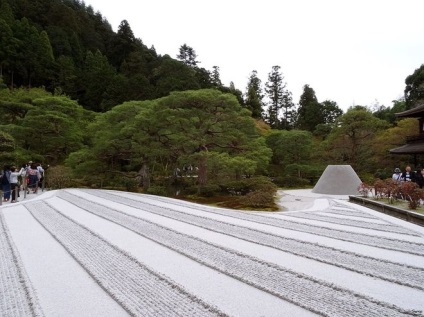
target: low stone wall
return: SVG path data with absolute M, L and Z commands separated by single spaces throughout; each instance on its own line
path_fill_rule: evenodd
M 393 206 L 385 204 L 381 202 L 359 196 L 349 196 L 349 201 L 383 213 L 399 218 L 418 225 L 424 226 L 424 215 L 418 213 Z

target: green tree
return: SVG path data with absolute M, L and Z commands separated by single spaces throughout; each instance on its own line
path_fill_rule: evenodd
M 211 74 L 211 79 L 213 86 L 218 88 L 223 86 L 220 77 L 220 70 L 218 66 L 213 66 L 213 70 Z
M 230 94 L 224 94 L 214 90 L 201 90 L 173 93 L 168 97 L 159 100 L 157 112 L 160 116 L 163 127 L 160 132 L 167 135 L 170 149 L 182 160 L 191 160 L 198 168 L 199 186 L 206 185 L 208 171 L 208 159 L 211 151 L 224 152 L 232 156 L 241 155 L 249 149 L 249 144 L 258 134 L 249 112 L 241 107 L 234 96 Z
M 56 164 L 61 162 L 72 152 L 77 150 L 82 147 L 84 141 L 86 126 L 93 117 L 75 102 L 65 97 L 48 97 L 50 98 L 37 99 L 33 100 L 34 106 L 25 116 L 18 125 L 11 129 L 11 133 L 17 141 L 17 144 L 24 150 L 40 157 L 42 161 Z
M 404 118 L 391 127 L 382 131 L 373 137 L 371 140 L 373 150 L 373 154 L 371 158 L 370 171 L 374 172 L 382 169 L 387 171 L 391 174 L 391 173 L 395 167 L 402 167 L 411 164 L 411 155 L 388 155 L 389 151 L 394 148 L 399 147 L 405 144 L 405 141 L 408 136 L 415 135 L 417 130 L 417 118 Z
M 106 56 L 104 56 L 99 50 L 95 54 L 88 52 L 86 57 L 84 69 L 80 77 L 79 76 L 80 81 L 79 85 L 81 93 L 79 99 L 82 105 L 88 109 L 98 112 L 104 111 L 102 104 L 103 95 L 107 90 L 109 86 L 109 83 L 113 82 L 116 72 L 114 68 L 109 63 Z
M 228 91 L 228 92 L 233 94 L 237 99 L 240 105 L 242 105 L 243 107 L 247 107 L 246 106 L 245 102 L 243 98 L 243 92 L 242 94 L 241 90 L 237 89 L 232 81 L 231 80 L 230 85 Z M 221 91 L 226 92 L 222 89 L 221 87 Z
M 47 86 L 54 80 L 53 71 L 54 59 L 52 47 L 48 36 L 46 32 L 42 31 L 39 36 L 39 55 L 38 60 L 35 71 L 39 78 L 40 79 L 36 81 L 41 85 L 43 84 Z
M 52 25 L 51 25 L 47 27 L 45 31 L 46 31 L 49 37 L 52 48 L 56 57 L 63 56 L 72 56 L 72 50 L 73 48 L 70 42 L 68 34 L 65 30 L 59 27 Z
M 196 74 L 195 70 L 181 62 L 171 58 L 169 55 L 165 55 L 162 60 L 160 66 L 154 69 L 152 79 L 156 89 L 155 96 L 160 97 L 168 95 L 171 91 L 180 91 L 194 89 L 200 89 L 196 79 Z
M 20 77 L 18 83 L 26 85 L 30 88 L 32 85 L 32 80 L 35 74 L 35 70 L 39 67 L 40 40 L 39 33 L 36 28 L 29 23 L 28 19 L 24 18 L 23 19 L 14 24 L 13 34 L 18 39 L 17 56 L 12 66 Z
M 303 89 L 303 93 L 300 97 L 298 110 L 297 113 L 297 118 L 296 127 L 299 129 L 305 130 L 313 132 L 318 124 L 325 123 L 324 113 L 322 105 L 318 101 L 314 91 L 309 85 L 305 85 Z
M 407 110 L 412 108 L 418 105 L 419 103 L 424 101 L 424 64 L 417 68 L 414 73 L 406 77 L 405 82 L 406 86 L 404 91 Z
M 271 71 L 268 76 L 268 80 L 265 85 L 265 91 L 267 94 L 269 101 L 267 113 L 266 118 L 269 125 L 273 128 L 288 128 L 290 120 L 290 110 L 293 105 L 291 95 L 291 93 L 287 90 L 283 75 L 280 71 L 280 66 L 273 66 Z M 283 117 L 282 121 L 280 118 L 282 109 L 284 109 Z
M 6 21 L 0 18 L 0 77 L 4 76 L 3 75 L 3 69 L 13 64 L 13 60 L 16 58 L 17 54 L 18 40 L 14 38 L 12 30 Z M 14 69 L 9 69 L 12 71 Z
M 136 50 L 136 39 L 130 26 L 127 20 L 123 20 L 119 25 L 117 34 L 114 37 L 110 48 L 111 64 L 118 68 L 121 66 L 121 65 L 129 56 L 132 53 Z
M 4 166 L 5 164 L 9 164 L 15 160 L 16 158 L 14 154 L 15 150 L 15 141 L 13 137 L 9 133 L 0 130 L 0 162 L 1 166 Z
M 323 123 L 326 124 L 334 124 L 338 117 L 339 117 L 343 114 L 343 110 L 338 106 L 336 102 L 329 100 L 325 100 L 325 101 L 321 103 L 321 110 L 323 114 Z
M 105 173 L 110 173 L 126 171 L 131 167 L 136 168 L 143 160 L 145 153 L 151 153 L 148 148 L 149 144 L 148 139 L 144 138 L 144 134 L 134 128 L 136 119 L 141 113 L 150 111 L 150 102 L 132 101 L 119 105 L 104 113 L 99 114 L 96 119 L 88 128 L 88 132 L 91 136 L 91 141 L 90 148 L 83 148 L 76 152 L 71 154 L 67 160 L 67 164 L 73 168 L 79 174 L 92 173 L 97 170 L 98 175 Z M 136 145 L 140 141 L 147 146 L 141 149 Z M 130 167 L 124 169 L 124 166 Z M 114 177 L 112 173 L 111 179 Z M 134 141 L 132 140 L 134 135 Z
M 245 102 L 247 107 L 252 113 L 252 117 L 258 119 L 262 119 L 263 117 L 264 106 L 263 97 L 264 97 L 261 85 L 261 81 L 257 75 L 257 71 L 253 70 L 249 77 L 245 96 L 246 101 Z
M 197 59 L 197 55 L 194 49 L 186 44 L 183 44 L 179 49 L 179 54 L 177 55 L 177 59 L 181 61 L 188 66 L 192 67 L 196 67 L 199 62 L 199 61 L 195 60 Z
M 297 164 L 298 167 L 296 173 L 298 177 L 302 177 L 302 171 L 300 167 L 304 164 L 309 164 L 312 150 L 312 134 L 306 131 L 294 130 L 289 131 L 283 130 L 273 130 L 266 138 L 266 143 L 273 153 L 272 159 L 272 163 L 280 167 L 279 169 L 284 170 L 292 164 Z
M 394 125 L 397 119 L 397 118 L 395 114 L 406 110 L 406 104 L 404 100 L 402 99 L 398 99 L 400 100 L 394 100 L 393 102 L 393 106 L 391 107 L 386 107 L 382 105 L 378 105 L 373 109 L 372 110 L 374 116 L 378 118 L 386 121 Z
M 66 56 L 62 55 L 57 58 L 55 62 L 56 70 L 56 78 L 54 83 L 54 87 L 62 90 L 66 94 L 73 98 L 77 98 L 78 75 L 77 69 L 71 56 Z
M 260 170 L 265 170 L 271 155 L 270 151 L 261 139 L 248 110 L 241 108 L 234 95 L 211 89 L 179 92 L 172 92 L 169 96 L 150 101 L 124 103 L 99 116 L 90 129 L 93 136 L 92 155 L 86 148 L 71 155 L 68 162 L 74 166 L 94 166 L 95 164 L 81 162 L 85 160 L 101 160 L 103 170 L 118 174 L 123 173 L 140 178 L 144 187 L 148 186 L 151 178 L 162 179 L 171 179 L 177 169 L 181 169 L 184 165 L 196 167 L 198 185 L 200 189 L 210 181 L 225 178 L 236 178 L 242 175 L 251 175 Z
M 324 143 L 323 141 L 325 161 L 334 164 L 350 164 L 356 171 L 366 171 L 373 155 L 372 139 L 375 134 L 388 128 L 389 124 L 385 121 L 377 118 L 368 110 L 362 107 L 356 107 L 350 109 L 344 114 L 338 118 L 332 131 Z
M 204 89 L 213 88 L 213 86 L 211 76 L 211 72 L 202 67 L 203 68 L 197 67 L 194 68 L 195 72 L 195 76 L 198 84 L 200 87 L 200 89 Z
M 13 24 L 15 20 L 13 12 L 8 2 L 9 1 L 4 0 L 2 1 L 0 1 L 0 20 L 3 20 L 6 24 L 10 25 L 9 26 Z
M 334 127 L 334 123 L 336 122 L 337 118 L 341 116 L 343 113 L 342 109 L 339 108 L 336 102 L 328 100 L 320 103 L 320 110 L 316 109 L 316 111 L 321 111 L 322 115 L 323 122 L 317 123 L 313 131 L 314 136 L 324 139 L 327 137 Z

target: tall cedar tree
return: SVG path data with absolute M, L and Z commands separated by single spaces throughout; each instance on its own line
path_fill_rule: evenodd
M 261 82 L 257 75 L 257 71 L 253 70 L 249 78 L 248 83 L 246 88 L 245 101 L 247 107 L 252 113 L 252 117 L 258 119 L 263 119 L 263 113 L 264 109 L 263 108 L 264 104 L 263 99 L 264 96 L 262 91 Z
M 265 90 L 267 94 L 270 101 L 268 107 L 267 116 L 267 120 L 269 124 L 272 128 L 288 128 L 290 123 L 290 110 L 293 106 L 291 95 L 291 93 L 287 90 L 283 75 L 280 71 L 280 66 L 273 66 L 271 71 L 268 76 L 268 80 L 265 85 L 266 86 Z M 280 111 L 284 108 L 283 118 L 280 119 Z
M 297 121 L 296 125 L 298 129 L 305 130 L 313 132 L 318 124 L 325 122 L 324 117 L 321 106 L 318 101 L 314 91 L 309 85 L 305 85 L 301 96 L 299 102 L 299 106 L 297 116 Z
M 222 87 L 222 83 L 220 77 L 220 70 L 219 66 L 213 66 L 213 70 L 211 76 L 211 78 L 213 86 L 217 88 Z

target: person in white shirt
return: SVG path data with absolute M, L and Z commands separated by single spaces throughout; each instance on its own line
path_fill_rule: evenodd
M 11 194 L 12 194 L 11 203 L 17 202 L 16 201 L 16 189 L 20 187 L 19 186 L 18 177 L 24 174 L 25 173 L 25 169 L 22 167 L 18 173 L 17 168 L 13 167 L 12 166 L 10 176 Z M 18 190 L 18 198 L 19 196 L 19 188 Z
M 392 176 L 392 179 L 398 182 L 400 182 L 402 179 L 402 174 L 400 168 L 395 168 L 394 172 Z

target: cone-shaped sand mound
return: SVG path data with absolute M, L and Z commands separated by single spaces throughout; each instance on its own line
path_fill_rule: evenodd
M 358 187 L 361 183 L 360 179 L 356 173 L 350 165 L 328 165 L 315 186 L 311 192 L 315 193 L 337 195 L 354 195 L 358 194 Z

